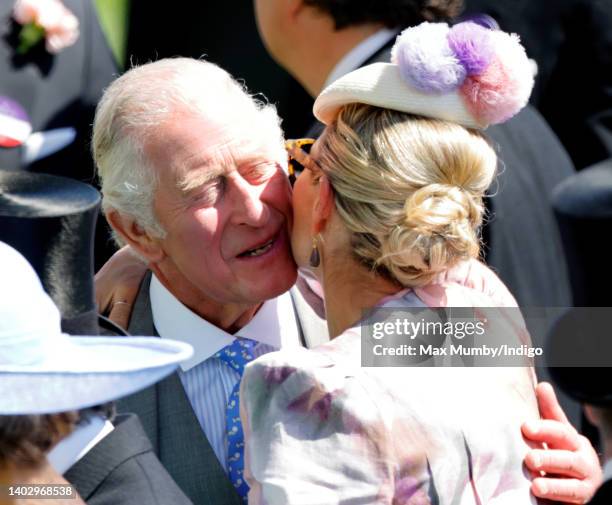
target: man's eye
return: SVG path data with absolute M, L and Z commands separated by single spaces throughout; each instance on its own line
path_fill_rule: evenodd
M 191 202 L 198 205 L 214 205 L 223 194 L 225 187 L 225 178 L 220 178 L 193 192 L 190 196 Z
M 266 162 L 250 166 L 243 172 L 243 177 L 250 182 L 255 183 L 260 183 L 264 182 L 269 179 L 275 174 L 278 169 L 277 163 Z

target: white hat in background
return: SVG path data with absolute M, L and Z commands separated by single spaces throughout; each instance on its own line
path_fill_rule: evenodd
M 59 311 L 42 287 L 36 273 L 24 257 L 5 243 L 0 242 L 0 415 L 19 415 L 64 412 L 93 406 L 129 395 L 157 382 L 175 370 L 179 363 L 192 355 L 193 350 L 188 344 L 152 337 L 127 337 L 69 336 L 61 332 Z

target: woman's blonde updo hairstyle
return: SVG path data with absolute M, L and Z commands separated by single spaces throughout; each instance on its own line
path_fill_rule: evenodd
M 408 287 L 425 284 L 437 273 L 451 267 L 461 260 L 478 257 L 479 251 L 478 230 L 484 215 L 483 197 L 495 174 L 497 159 L 494 151 L 480 133 L 455 124 L 362 104 L 350 104 L 342 109 L 336 121 L 328 126 L 320 139 L 318 161 L 335 191 L 335 203 L 341 218 L 352 235 L 352 250 L 358 261 Z

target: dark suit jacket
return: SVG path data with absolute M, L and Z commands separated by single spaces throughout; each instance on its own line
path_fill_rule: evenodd
M 241 505 L 242 501 L 219 463 L 213 450 L 202 430 L 177 373 L 174 374 L 151 387 L 117 402 L 118 411 L 137 413 L 159 459 L 177 484 L 195 505 Z M 295 287 L 291 293 L 303 339 L 310 347 L 329 339 L 325 322 L 315 311 L 317 299 L 300 283 L 301 291 L 298 293 Z M 149 272 L 142 283 L 132 314 L 128 330 L 133 335 L 158 335 L 153 324 L 149 293 L 151 275 Z M 310 306 L 315 304 L 315 310 Z
M 612 504 L 612 480 L 607 480 L 600 487 L 590 502 L 588 502 L 588 505 L 608 505 Z
M 87 454 L 67 471 L 65 478 L 75 486 L 80 496 L 90 505 L 188 505 L 192 503 L 177 486 L 160 463 L 153 451 L 151 444 L 136 415 L 124 415 L 117 418 L 114 423 L 115 429 L 90 450 Z
M 21 26 L 11 20 L 11 12 L 16 0 L 0 0 L 0 95 L 8 96 L 21 104 L 29 115 L 34 132 L 65 127 L 75 128 L 77 136 L 74 142 L 62 149 L 25 167 L 21 163 L 22 148 L 0 149 L 0 169 L 27 169 L 32 171 L 67 176 L 91 184 L 95 181 L 92 157 L 90 153 L 90 138 L 95 108 L 104 88 L 111 82 L 117 72 L 114 60 L 97 20 L 93 0 L 62 0 L 79 20 L 80 35 L 75 44 L 52 56 L 44 48 L 44 43 L 34 47 L 24 55 L 16 55 L 17 35 Z M 113 248 L 110 244 L 108 226 L 102 217 L 98 223 L 96 243 L 98 265 L 108 257 Z

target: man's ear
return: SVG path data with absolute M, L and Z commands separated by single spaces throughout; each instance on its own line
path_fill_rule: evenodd
M 327 225 L 332 215 L 335 205 L 333 189 L 327 176 L 323 175 L 319 178 L 318 189 L 318 194 L 315 199 L 313 210 L 312 229 L 313 237 L 323 232 Z
M 106 214 L 106 219 L 112 227 L 122 238 L 128 244 L 139 254 L 151 263 L 157 263 L 164 259 L 166 255 L 160 243 L 160 239 L 153 236 L 141 226 L 132 217 L 122 214 L 112 208 Z
M 285 0 L 286 13 L 291 21 L 295 21 L 302 13 L 305 6 L 303 0 Z

